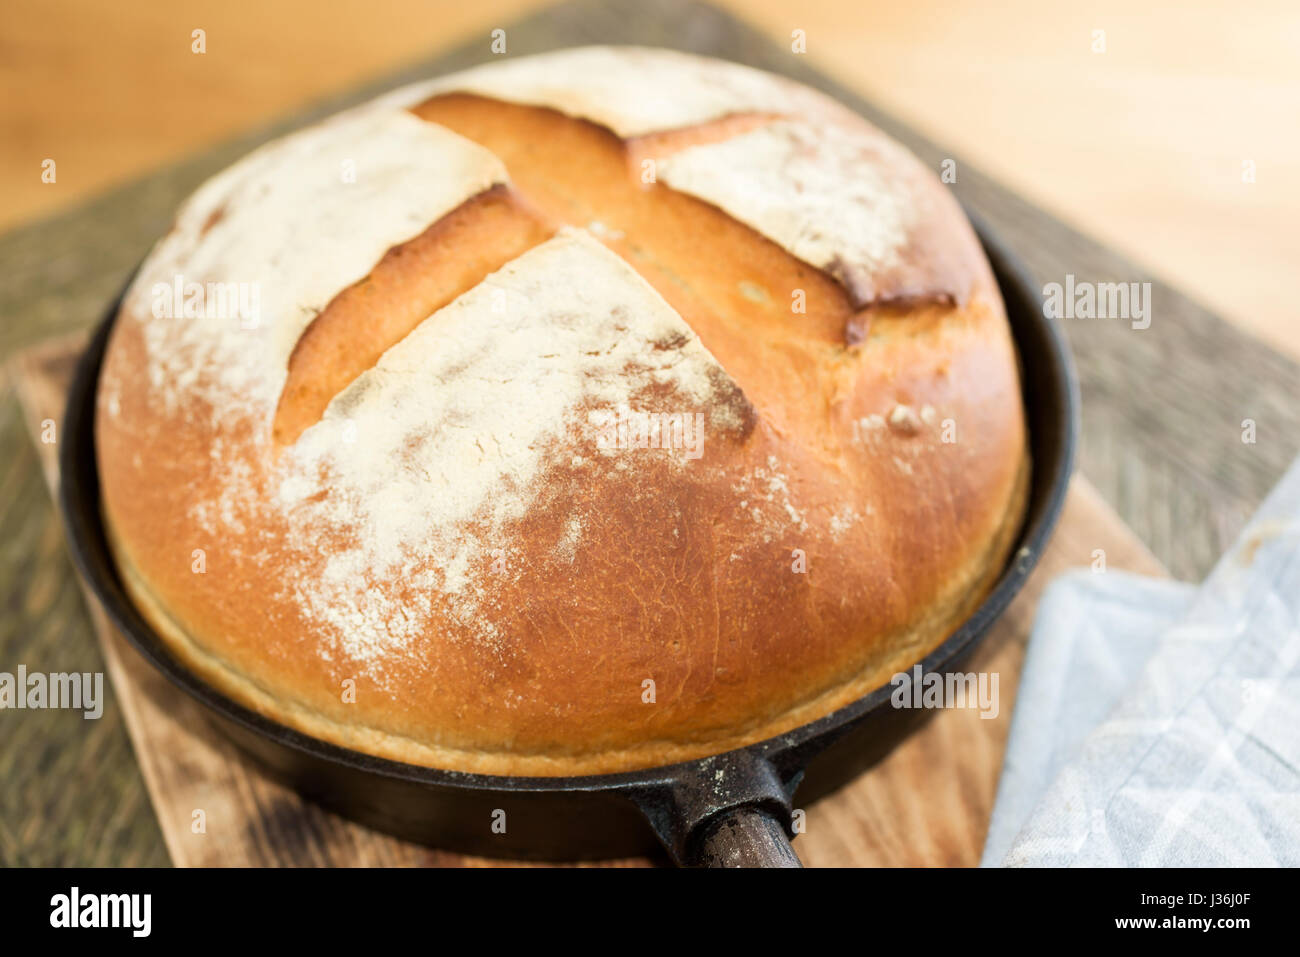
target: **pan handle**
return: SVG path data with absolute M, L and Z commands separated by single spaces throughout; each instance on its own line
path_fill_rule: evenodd
M 763 809 L 756 807 L 742 807 L 718 816 L 704 826 L 704 835 L 694 842 L 693 858 L 688 862 L 690 866 L 707 867 L 747 867 L 800 868 L 802 864 L 783 825 Z
M 693 867 L 798 867 L 802 866 L 791 845 L 792 796 L 802 776 L 802 770 L 784 779 L 765 756 L 744 749 L 673 767 L 671 774 L 650 788 L 635 790 L 631 795 L 677 865 Z

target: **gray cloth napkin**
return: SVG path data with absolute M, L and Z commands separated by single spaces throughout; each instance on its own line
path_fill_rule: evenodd
M 1002 776 L 982 862 L 983 866 L 1300 866 L 1300 460 L 1296 461 L 1207 580 L 1199 587 L 1116 572 L 1075 571 L 1054 581 L 1041 601 L 1023 671 Z

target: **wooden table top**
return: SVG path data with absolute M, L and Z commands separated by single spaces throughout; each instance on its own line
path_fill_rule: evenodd
M 812 38 L 826 43 L 824 56 L 792 56 L 780 18 L 761 2 L 755 9 L 763 32 L 711 7 L 675 0 L 655 4 L 575 2 L 510 19 L 529 3 L 486 0 L 479 21 L 449 21 L 448 32 L 462 40 L 499 16 L 515 54 L 589 42 L 638 42 L 712 53 L 791 75 L 833 93 L 903 141 L 936 170 L 945 158 L 958 159 L 956 193 L 1017 249 L 1039 280 L 1088 279 L 1153 282 L 1153 320 L 1145 331 L 1111 320 L 1074 320 L 1064 323 L 1080 372 L 1083 395 L 1081 470 L 1167 568 L 1180 577 L 1200 578 L 1300 448 L 1300 369 L 1283 354 L 1214 315 L 1127 258 L 1076 231 L 985 175 L 965 155 L 966 148 L 1030 190 L 1042 166 L 1018 171 L 962 136 L 958 124 L 944 146 L 937 146 L 818 70 L 832 63 L 859 77 L 871 72 L 817 2 L 799 5 Z M 399 82 L 487 59 L 484 39 L 473 35 L 469 43 L 247 135 L 0 237 L 0 361 L 53 334 L 87 328 L 96 318 L 193 186 L 267 137 Z M 0 864 L 165 864 L 168 857 L 112 699 L 104 717 L 91 728 L 68 712 L 28 713 L 0 743 Z M 0 624 L 0 670 L 19 661 L 35 671 L 83 670 L 92 634 L 34 452 L 5 372 L 0 387 L 0 495 L 0 590 L 7 610 Z M 190 119 L 206 132 L 189 136 L 171 132 L 188 114 L 154 74 L 158 102 L 152 135 L 167 145 L 169 157 L 239 127 L 206 125 L 205 104 L 232 99 L 225 116 L 246 116 L 287 59 L 284 39 L 297 21 L 258 8 L 260 31 L 201 3 L 198 8 L 230 36 L 262 36 L 266 56 L 228 55 L 220 82 Z M 107 184 L 158 160 L 131 146 L 150 140 L 147 110 L 130 136 L 103 139 L 60 167 L 58 188 L 79 199 L 94 188 L 79 185 L 85 168 L 103 165 L 84 180 Z M 303 60 L 351 64 L 348 30 L 371 36 L 341 15 L 326 42 L 302 28 Z M 112 30 L 78 4 L 46 3 L 52 17 L 83 14 L 84 55 L 103 64 Z M 364 45 L 357 72 L 331 74 L 353 84 L 393 61 L 394 47 Z M 3 50 L 37 15 L 22 0 L 5 27 Z M 260 61 L 242 88 L 225 71 L 239 59 Z M 935 34 L 976 29 L 955 13 L 935 21 Z M 12 163 L 10 138 L 1 136 L 4 181 L 28 174 Z M 287 78 L 298 103 L 329 90 Z M 924 120 L 896 89 L 876 99 Z M 393 12 L 375 15 L 389 33 L 401 33 L 406 21 Z M 14 81 L 13 59 L 0 56 L 5 93 Z M 150 29 L 166 32 L 178 24 L 155 12 Z M 128 45 L 112 54 L 119 65 L 138 60 Z M 1256 442 L 1242 442 L 1242 421 L 1256 422 Z M 1264 202 L 1270 217 L 1291 208 L 1275 197 Z M 170 54 L 155 47 L 155 69 L 167 72 Z M 84 83 L 82 120 L 98 94 Z M 7 124 L 25 108 L 6 95 Z M 888 23 L 902 16 L 899 5 L 879 15 Z M 949 68 L 946 74 L 955 89 L 967 81 Z M 906 73 L 898 51 L 891 68 Z M 937 39 L 915 41 L 933 52 Z M 1291 308 L 1280 295 L 1270 308 Z M 1116 5 L 1114 23 L 1129 22 Z M 128 95 L 123 116 L 136 107 Z M 115 165 L 119 151 L 131 161 Z

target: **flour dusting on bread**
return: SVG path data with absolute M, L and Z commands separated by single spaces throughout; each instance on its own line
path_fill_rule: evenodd
M 149 348 L 148 374 L 158 398 L 169 405 L 201 395 L 217 417 L 242 416 L 250 409 L 273 408 L 285 377 L 289 355 L 312 318 L 343 288 L 365 277 L 389 248 L 412 238 L 468 198 L 507 178 L 502 164 L 491 152 L 449 131 L 400 111 L 356 110 L 267 145 L 208 182 L 182 207 L 173 230 L 158 243 L 127 295 L 127 314 L 141 320 Z M 229 314 L 195 316 L 158 314 L 156 286 L 172 286 L 179 276 L 183 284 L 241 284 L 258 289 L 259 313 L 251 324 Z
M 878 138 L 832 127 L 816 128 L 805 122 L 776 121 L 719 142 L 690 147 L 661 161 L 658 175 L 667 185 L 713 203 L 810 264 L 822 268 L 869 300 L 874 276 L 898 264 L 899 249 L 906 245 L 917 205 L 904 185 L 892 180 Z
M 490 63 L 448 76 L 402 88 L 385 96 L 383 102 L 408 106 L 444 92 L 465 92 L 521 104 L 543 106 L 598 123 L 624 139 L 716 121 L 731 114 L 770 110 L 775 99 L 784 101 L 790 108 L 823 106 L 807 91 L 749 67 L 667 50 L 630 47 L 588 47 Z
M 350 652 L 365 658 L 366 650 L 403 641 L 411 629 L 390 627 L 393 610 L 368 591 L 357 594 L 356 581 L 406 579 L 420 594 L 437 596 L 477 633 L 486 619 L 474 616 L 493 543 L 509 523 L 523 518 L 543 483 L 549 466 L 595 450 L 595 434 L 586 427 L 587 410 L 632 406 L 647 389 L 667 390 L 676 406 L 701 411 L 720 406 L 734 386 L 691 329 L 629 265 L 581 230 L 568 230 L 529 251 L 426 320 L 334 399 L 321 421 L 307 429 L 286 455 L 278 498 L 304 542 L 326 535 L 349 544 L 332 551 L 323 580 L 299 585 L 304 614 L 332 619 Z M 564 546 L 574 550 L 582 516 L 573 516 Z M 602 467 L 598 455 L 586 466 L 589 473 Z

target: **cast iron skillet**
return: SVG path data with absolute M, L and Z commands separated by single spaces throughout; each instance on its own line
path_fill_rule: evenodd
M 93 431 L 96 385 L 108 334 L 121 301 L 113 303 L 80 361 L 70 393 L 61 449 L 61 506 L 75 560 L 114 623 L 150 663 L 209 709 L 221 729 L 278 779 L 334 811 L 403 838 L 467 853 L 497 856 L 572 860 L 666 852 L 676 864 L 800 866 L 790 842 L 794 801 L 803 806 L 860 773 L 915 727 L 925 712 L 892 708 L 890 684 L 827 716 L 775 738 L 712 757 L 629 773 L 570 777 L 506 777 L 438 770 L 373 757 L 323 742 L 276 723 L 232 701 L 201 681 L 176 659 L 129 600 L 111 558 L 101 517 Z M 1010 562 L 990 595 L 968 620 L 921 663 L 924 671 L 953 672 L 1006 608 L 1036 563 L 1061 512 L 1071 471 L 1076 434 L 1077 384 L 1062 333 L 1042 312 L 1033 282 L 1000 242 L 977 222 L 977 230 L 996 273 L 1020 356 L 1033 468 L 1028 514 Z

